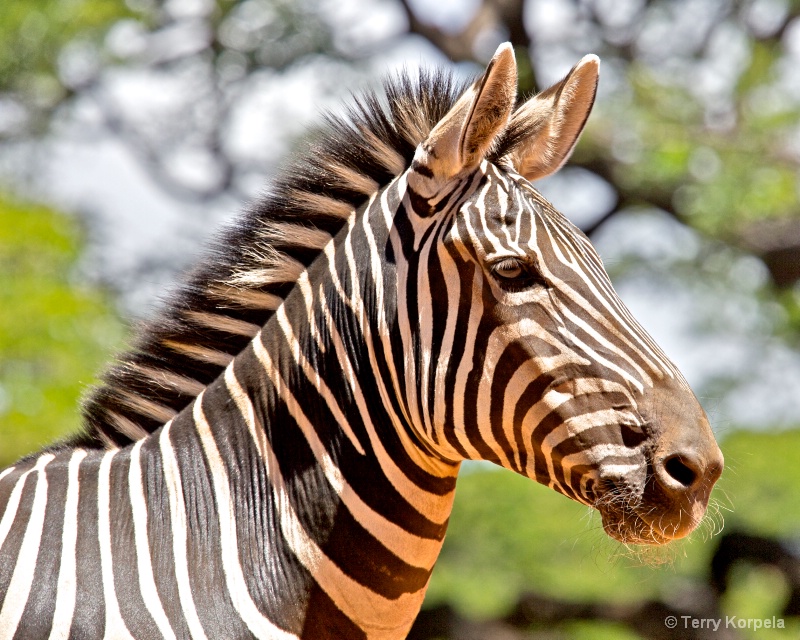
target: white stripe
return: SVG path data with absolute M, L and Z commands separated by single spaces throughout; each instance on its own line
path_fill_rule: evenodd
M 40 457 L 33 468 L 23 476 L 33 473 L 36 477 L 36 486 L 30 515 L 16 563 L 0 613 L 0 639 L 12 638 L 20 621 L 29 596 L 37 563 L 47 503 L 47 492 L 48 484 L 44 468 L 54 457 L 51 453 Z M 25 483 L 22 477 L 16 487 L 20 487 Z
M 641 469 L 643 465 L 641 464 L 631 464 L 627 465 L 621 464 L 615 464 L 613 465 L 607 464 L 603 466 L 603 473 L 611 477 L 622 477 L 633 472 Z
M 205 640 L 206 636 L 199 619 L 191 591 L 191 585 L 189 580 L 187 550 L 187 535 L 186 512 L 180 472 L 175 454 L 169 439 L 169 433 L 172 422 L 168 422 L 162 429 L 159 439 L 163 468 L 169 499 L 175 571 L 180 604 L 188 626 L 191 637 L 195 640 Z
M 519 249 L 515 241 L 511 235 L 511 230 L 506 218 L 509 207 L 510 195 L 508 192 L 508 187 L 504 188 L 501 184 L 497 184 L 495 189 L 499 207 L 498 211 L 493 212 L 493 217 L 502 221 L 500 229 L 505 237 L 505 242 L 507 249 Z M 515 220 L 515 230 L 522 216 L 520 211 L 516 211 Z M 518 195 L 519 191 L 515 189 L 514 194 Z
M 133 520 L 134 535 L 140 591 L 146 607 L 153 618 L 161 634 L 168 640 L 172 640 L 176 638 L 162 605 L 155 582 L 151 560 L 148 536 L 148 513 L 146 499 L 142 482 L 142 475 L 140 453 L 144 440 L 138 440 L 131 452 L 129 472 L 129 488 Z
M 604 408 L 591 412 L 583 413 L 568 418 L 557 427 L 548 433 L 542 442 L 542 450 L 548 452 L 569 439 L 574 437 L 587 430 L 599 426 L 618 425 L 622 423 L 633 423 L 637 420 L 632 413 L 611 408 Z M 582 452 L 586 452 L 590 449 L 586 448 Z
M 496 184 L 493 179 L 489 178 L 481 190 L 476 199 L 470 203 L 478 211 L 478 217 L 481 227 L 481 235 L 483 239 L 491 244 L 495 251 L 486 252 L 489 254 L 498 253 L 505 254 L 507 250 L 496 236 L 489 231 L 489 225 L 487 219 L 487 211 L 486 198 L 493 187 L 500 188 Z M 476 249 L 482 246 L 482 243 L 473 245 Z M 492 216 L 494 217 L 496 211 L 492 210 Z
M 111 535 L 110 492 L 110 471 L 112 460 L 119 450 L 113 450 L 105 453 L 99 466 L 98 475 L 98 494 L 97 498 L 98 514 L 98 538 L 105 607 L 105 638 L 112 640 L 134 640 L 122 619 L 116 594 L 114 580 Z
M 56 603 L 51 632 L 48 640 L 68 640 L 76 599 L 76 551 L 78 527 L 79 481 L 79 471 L 81 462 L 88 454 L 83 450 L 75 450 L 71 456 L 68 467 L 68 474 L 63 526 L 61 558 L 58 580 Z
M 196 429 L 207 457 L 211 474 L 219 520 L 220 538 L 219 542 L 226 585 L 234 607 L 251 632 L 257 637 L 272 640 L 299 640 L 297 636 L 281 629 L 259 611 L 248 590 L 238 552 L 239 548 L 236 524 L 237 519 L 225 466 L 202 408 L 202 400 L 205 395 L 200 394 L 194 403 L 193 414 Z
M 17 478 L 16 483 L 6 503 L 5 509 L 2 519 L 0 519 L 0 550 L 2 550 L 3 544 L 14 521 L 19 504 L 22 491 L 27 477 L 34 469 L 30 469 L 23 473 Z

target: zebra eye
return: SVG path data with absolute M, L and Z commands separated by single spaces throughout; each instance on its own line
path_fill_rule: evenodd
M 528 285 L 528 280 L 532 280 L 527 265 L 520 260 L 513 258 L 507 258 L 498 262 L 492 266 L 491 272 L 500 283 L 504 285 L 515 285 L 519 288 L 523 288 Z
M 512 280 L 521 276 L 525 271 L 523 263 L 517 259 L 511 258 L 507 258 L 495 264 L 492 268 L 493 273 L 500 278 L 508 280 Z
M 547 287 L 547 283 L 538 273 L 536 269 L 521 259 L 514 257 L 509 257 L 498 261 L 490 266 L 490 272 L 499 286 L 503 289 L 509 292 L 515 292 L 529 289 L 537 285 Z

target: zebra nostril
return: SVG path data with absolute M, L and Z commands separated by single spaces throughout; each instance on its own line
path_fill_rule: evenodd
M 679 484 L 681 488 L 687 489 L 693 486 L 697 480 L 700 474 L 697 470 L 697 465 L 690 459 L 679 454 L 675 454 L 665 459 L 663 463 L 663 468 L 669 478 Z

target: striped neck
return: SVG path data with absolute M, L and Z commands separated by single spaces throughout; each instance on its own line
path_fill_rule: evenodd
M 399 637 L 412 623 L 422 602 L 433 566 L 441 548 L 453 500 L 458 465 L 445 463 L 426 452 L 410 429 L 394 384 L 402 376 L 390 345 L 394 311 L 381 292 L 384 279 L 393 275 L 366 268 L 363 259 L 374 261 L 376 248 L 387 246 L 388 229 L 381 202 L 395 197 L 392 185 L 333 240 L 266 325 L 216 380 L 159 435 L 162 450 L 173 449 L 178 469 L 187 458 L 182 474 L 203 475 L 188 460 L 204 459 L 215 490 L 220 531 L 226 527 L 227 514 L 234 513 L 246 591 L 274 623 L 307 637 L 316 620 L 338 620 L 343 629 L 352 624 L 374 636 Z M 185 504 L 189 521 L 209 510 L 201 504 Z M 200 456 L 190 454 L 193 446 L 202 451 Z

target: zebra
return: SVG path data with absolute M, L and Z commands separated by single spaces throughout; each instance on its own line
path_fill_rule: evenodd
M 599 58 L 586 55 L 561 82 L 517 105 L 516 62 L 511 44 L 503 44 L 478 80 L 462 87 L 446 72 L 404 73 L 385 81 L 385 98 L 372 91 L 355 98 L 345 115 L 329 116 L 327 127 L 276 183 L 269 194 L 228 229 L 170 302 L 111 367 L 84 406 L 84 431 L 0 471 L 0 638 L 135 638 L 404 638 L 416 617 L 444 539 L 460 465 L 465 460 L 488 459 L 600 511 L 605 532 L 622 542 L 659 545 L 690 534 L 702 518 L 724 462 L 705 415 L 683 376 L 624 307 L 589 240 L 534 189 L 530 182 L 554 173 L 568 160 L 593 106 L 599 74 Z

